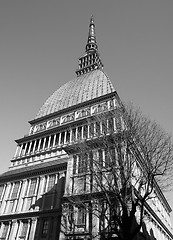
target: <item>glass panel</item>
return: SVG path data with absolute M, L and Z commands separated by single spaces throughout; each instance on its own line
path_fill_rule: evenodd
M 76 174 L 76 166 L 77 156 L 75 154 L 73 157 L 73 174 Z
M 82 154 L 84 155 L 79 155 L 78 171 L 78 173 L 82 173 L 86 172 L 87 168 L 87 158 L 88 158 L 87 154 Z
M 0 199 L 2 199 L 2 196 L 4 185 L 0 185 Z
M 16 182 L 13 188 L 12 195 L 11 194 L 11 199 L 16 198 L 17 198 L 17 196 L 20 184 L 19 182 Z
M 20 237 L 23 238 L 25 238 L 27 233 L 28 226 L 28 222 L 23 222 L 23 224 Z
M 85 225 L 85 208 L 81 207 L 79 207 L 78 210 L 77 224 L 78 225 L 83 225 L 81 226 Z
M 4 225 L 2 234 L 1 239 L 5 239 L 7 236 L 8 231 L 9 223 L 5 223 Z
M 49 177 L 48 188 L 47 186 L 47 191 L 49 191 L 54 187 L 55 183 L 55 175 L 50 175 Z
M 42 234 L 42 235 L 46 236 L 48 232 L 48 222 L 49 224 L 48 220 L 43 220 Z
M 30 196 L 34 195 L 36 186 L 36 179 L 31 179 L 31 182 L 29 191 L 28 196 Z
M 8 212 L 9 213 L 11 213 L 13 211 L 14 201 L 13 199 L 13 201 L 9 201 Z

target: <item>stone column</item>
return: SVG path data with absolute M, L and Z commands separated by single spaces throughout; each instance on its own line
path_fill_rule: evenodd
M 26 153 L 26 151 L 28 143 L 25 144 L 24 154 L 23 155 L 27 154 Z
M 43 145 L 43 149 L 41 150 L 45 150 L 46 136 L 44 139 Z
M 81 139 L 84 139 L 84 126 L 82 126 L 81 135 Z
M 8 240 L 10 240 L 10 237 L 9 239 L 10 235 L 10 234 L 12 226 L 12 221 L 10 221 L 9 224 L 7 233 L 6 238 Z
M 97 214 L 98 213 L 94 214 L 95 211 L 96 213 L 99 206 L 97 199 L 96 201 L 95 199 L 92 203 L 93 212 L 92 217 L 92 234 L 95 240 L 96 238 L 96 240 L 99 239 L 98 233 L 99 231 L 99 217 L 98 219 Z
M 72 143 L 72 129 L 70 129 L 70 143 Z
M 61 142 L 61 133 L 60 131 L 59 136 L 58 146 L 60 146 Z
M 45 177 L 46 176 L 40 176 L 40 183 L 38 188 L 38 192 L 37 196 L 36 201 L 40 199 L 41 200 L 43 192 Z M 35 210 L 38 211 L 40 210 L 42 206 L 41 207 L 41 202 L 40 205 L 35 207 Z
M 30 154 L 32 142 L 32 140 L 29 145 L 28 154 Z
M 30 230 L 28 238 L 28 240 L 33 240 L 35 235 L 36 228 L 37 222 L 37 218 L 35 217 L 31 219 L 30 226 Z
M 53 143 L 53 147 L 55 147 L 56 138 L 56 134 L 55 133 Z
M 4 223 L 2 221 L 0 224 L 0 238 L 2 235 L 3 229 L 4 227 Z
M 50 147 L 51 135 L 49 137 L 48 144 L 48 148 L 47 146 L 48 150 Z
M 20 237 L 22 228 L 22 222 L 21 221 L 17 221 L 17 226 L 18 224 L 17 229 L 15 239 L 19 239 L 17 238 Z
M 79 140 L 78 139 L 78 127 L 76 127 L 76 130 L 75 137 L 76 138 L 75 141 Z
M 113 119 L 113 131 L 116 132 L 116 120 L 114 116 Z
M 38 151 L 40 150 L 41 140 L 40 138 L 39 141 L 37 152 Z
M 17 212 L 19 212 L 19 214 L 22 210 L 24 200 L 24 196 L 26 191 L 27 185 L 27 179 L 23 180 L 23 182 L 20 196 L 18 204 Z
M 67 131 L 65 131 L 64 138 L 64 144 L 66 144 L 67 138 Z
M 21 195 L 20 194 L 22 186 L 22 183 L 24 182 L 20 181 L 19 190 L 18 188 L 17 200 L 16 198 L 14 202 L 13 211 L 16 212 L 17 210 L 18 204 L 21 199 Z
M 11 187 L 11 183 L 7 183 L 5 190 L 3 201 L 1 207 L 1 213 L 5 213 L 6 206 L 8 198 L 9 192 Z
M 21 156 L 23 145 L 24 144 L 20 145 L 19 157 L 20 156 Z
M 37 140 L 35 140 L 33 148 L 33 154 L 35 152 L 36 144 Z
M 34 195 L 32 199 L 32 203 L 30 204 L 34 205 L 37 199 L 38 188 L 39 184 L 39 179 L 40 181 L 39 176 L 36 181 L 36 185 Z
M 86 126 L 88 127 L 88 133 L 87 134 L 89 139 L 90 137 L 90 125 Z
M 3 191 L 2 190 L 2 195 L 0 196 L 0 200 L 2 200 L 3 201 L 6 189 L 7 185 L 8 184 L 4 184 Z
M 76 157 L 76 173 L 78 173 L 79 167 L 78 169 L 80 159 L 79 158 L 78 154 Z M 72 168 L 73 170 L 73 165 Z M 73 160 L 74 162 L 74 159 Z
M 11 230 L 8 238 L 7 239 L 11 240 L 15 240 L 18 232 L 19 225 L 16 219 L 14 220 L 12 220 Z
M 19 152 L 20 146 L 18 144 L 16 150 L 14 157 L 16 158 L 18 155 L 18 150 Z
M 97 137 L 96 124 L 96 122 L 94 122 L 93 124 L 93 128 L 94 134 L 93 132 L 93 137 Z

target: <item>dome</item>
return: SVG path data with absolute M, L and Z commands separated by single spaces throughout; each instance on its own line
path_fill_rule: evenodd
M 36 119 L 40 118 L 45 116 L 76 105 L 99 97 L 113 92 L 115 91 L 113 86 L 106 74 L 101 70 L 98 69 L 79 76 L 75 79 L 71 81 L 68 82 L 55 91 L 46 101 L 40 109 L 37 115 L 36 114 Z

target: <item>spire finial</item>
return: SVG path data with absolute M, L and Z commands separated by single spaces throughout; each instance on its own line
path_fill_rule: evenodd
M 98 49 L 96 41 L 95 28 L 94 20 L 93 15 L 92 15 L 90 19 L 89 31 L 87 44 L 86 47 L 86 52 L 87 52 L 91 51 L 96 50 Z

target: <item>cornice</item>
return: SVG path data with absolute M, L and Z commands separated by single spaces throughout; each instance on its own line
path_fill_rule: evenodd
M 35 176 L 39 176 L 41 175 L 59 171 L 66 171 L 67 169 L 67 159 L 66 161 L 54 164 L 55 165 L 47 166 L 45 163 L 45 166 L 40 166 L 40 168 L 36 169 L 34 169 L 34 164 L 33 167 L 32 165 L 33 169 L 27 169 L 30 167 L 26 167 L 22 169 L 24 170 L 23 172 L 11 173 L 13 171 L 9 171 L 9 176 L 7 171 L 6 174 L 8 174 L 3 176 L 3 173 L 0 177 L 0 183 L 8 182 L 16 180 L 20 180 L 25 178 L 29 178 Z
M 0 221 L 9 221 L 15 219 L 20 220 L 29 218 L 38 217 L 50 216 L 50 215 L 53 216 L 57 217 L 57 215 L 61 215 L 61 209 L 54 209 L 50 210 L 39 211 L 31 212 L 27 212 L 12 214 L 4 215 L 0 215 Z
M 44 116 L 43 117 L 32 120 L 29 121 L 30 124 L 33 125 L 31 124 L 36 124 L 46 120 L 50 119 L 54 117 L 57 117 L 62 114 L 67 113 L 70 111 L 72 111 L 82 107 L 86 107 L 90 105 L 105 99 L 113 96 L 117 96 L 118 95 L 116 91 L 113 92 L 108 94 L 106 94 L 104 95 L 90 100 L 85 102 L 83 102 L 73 106 L 57 111 L 59 112 L 52 113 L 48 115 Z
M 173 240 L 173 235 L 165 225 L 160 219 L 150 206 L 146 203 L 145 204 L 146 209 L 150 212 L 152 217 L 154 217 L 157 221 L 162 227 L 166 232 L 168 235 L 169 233 L 169 235 Z

